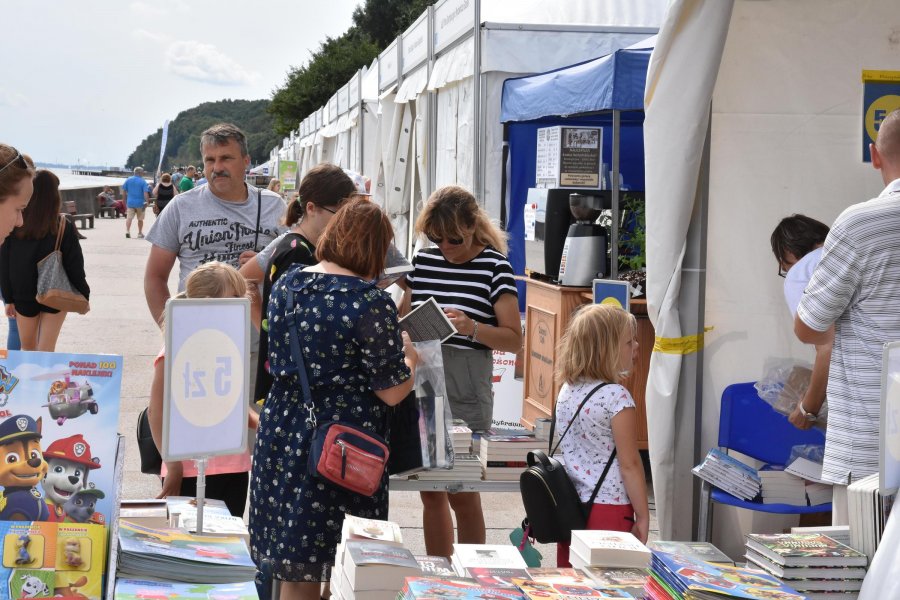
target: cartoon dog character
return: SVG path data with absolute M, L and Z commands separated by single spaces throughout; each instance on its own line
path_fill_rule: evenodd
M 77 590 L 87 585 L 89 581 L 87 577 L 82 575 L 73 581 L 70 581 L 68 585 L 55 587 L 54 590 L 54 597 L 60 597 L 73 598 L 87 600 L 88 596 Z M 57 584 L 60 584 L 59 573 L 57 573 Z
M 86 523 L 91 522 L 97 500 L 105 497 L 104 493 L 100 490 L 92 488 L 80 490 L 69 497 L 63 507 L 66 522 Z
M 46 583 L 37 577 L 28 575 L 22 575 L 20 579 L 24 581 L 21 587 L 21 593 L 22 597 L 27 598 L 43 597 L 50 596 L 50 590 Z
M 72 495 L 88 487 L 88 476 L 90 471 L 101 467 L 99 458 L 92 456 L 90 446 L 80 433 L 53 441 L 43 453 L 48 465 L 47 475 L 41 483 L 50 514 L 49 520 L 56 522 L 63 521 L 66 515 L 63 507 Z
M 0 520 L 46 521 L 49 517 L 49 511 L 36 486 L 48 472 L 48 464 L 44 459 L 40 443 L 41 437 L 41 418 L 35 420 L 27 415 L 15 415 L 0 423 L 0 485 L 4 488 L 0 498 Z

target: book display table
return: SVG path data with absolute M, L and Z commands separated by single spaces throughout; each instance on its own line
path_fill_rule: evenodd
M 484 480 L 472 481 L 460 481 L 446 480 L 448 481 L 408 479 L 404 477 L 391 478 L 389 481 L 389 491 L 445 491 L 449 493 L 470 492 L 519 492 L 519 481 L 488 481 Z

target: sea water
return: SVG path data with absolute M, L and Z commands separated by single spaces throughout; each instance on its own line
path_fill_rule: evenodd
M 49 167 L 48 170 L 52 171 L 60 180 L 60 189 L 63 190 L 87 188 L 100 187 L 108 185 L 115 188 L 120 187 L 127 177 L 86 176 L 73 174 L 71 169 L 56 167 Z M 39 164 L 37 168 L 41 168 Z

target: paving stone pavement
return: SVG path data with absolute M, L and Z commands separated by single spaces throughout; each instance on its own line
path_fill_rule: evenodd
M 158 478 L 140 473 L 138 452 L 135 441 L 136 420 L 139 413 L 148 403 L 153 361 L 161 348 L 162 336 L 149 314 L 143 291 L 143 275 L 145 263 L 151 246 L 145 239 L 136 239 L 136 222 L 132 226 L 132 238 L 125 239 L 125 219 L 96 218 L 94 229 L 82 230 L 87 239 L 81 241 L 87 277 L 91 290 L 91 311 L 86 315 L 70 314 L 64 323 L 57 348 L 61 352 L 112 354 L 123 356 L 124 373 L 122 386 L 119 429 L 126 439 L 125 470 L 123 492 L 124 498 L 143 498 L 156 496 L 160 489 Z M 482 495 L 488 543 L 506 544 L 510 530 L 519 525 L 525 514 L 518 493 L 487 493 Z M 425 554 L 421 520 L 421 506 L 417 492 L 396 491 L 390 494 L 390 518 L 402 526 L 405 544 L 416 554 Z M 556 546 L 538 544 L 537 548 L 543 554 L 545 567 L 555 565 Z M 177 264 L 169 281 L 171 291 L 177 289 Z M 0 339 L 6 340 L 7 321 L 0 318 Z M 144 233 L 153 224 L 154 216 L 148 212 Z M 657 532 L 655 514 L 651 515 L 651 533 Z

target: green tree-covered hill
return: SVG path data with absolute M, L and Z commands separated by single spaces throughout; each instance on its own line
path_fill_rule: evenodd
M 281 141 L 281 136 L 275 132 L 273 116 L 268 112 L 270 100 L 224 100 L 215 102 L 204 103 L 194 108 L 181 112 L 169 125 L 168 139 L 162 167 L 163 171 L 171 171 L 178 165 L 201 165 L 200 144 L 200 135 L 207 127 L 220 122 L 230 122 L 240 127 L 247 135 L 252 164 L 260 163 L 268 159 L 270 150 Z M 162 129 L 160 128 L 142 141 L 127 159 L 126 167 L 143 166 L 150 174 L 155 170 L 159 157 Z

